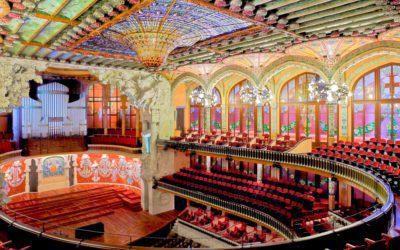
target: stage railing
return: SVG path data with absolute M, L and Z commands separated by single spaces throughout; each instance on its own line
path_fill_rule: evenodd
M 101 144 L 89 144 L 88 146 L 88 150 L 94 152 L 102 152 L 106 151 L 113 152 L 121 152 L 131 154 L 140 154 L 142 148 L 140 147 L 135 147 L 135 148 L 124 146 L 117 145 Z
M 7 153 L 0 154 L 0 164 L 2 164 L 12 159 L 14 159 L 22 156 L 21 155 L 22 150 L 14 150 L 16 151 L 5 152 Z
M 246 217 L 257 223 L 270 228 L 276 231 L 280 234 L 287 239 L 292 239 L 296 237 L 292 230 L 286 226 L 281 222 L 270 215 L 262 212 L 258 210 L 244 205 L 232 202 L 223 200 L 216 197 L 199 192 L 186 189 L 172 185 L 159 181 L 158 183 L 158 187 L 163 190 L 167 191 L 171 191 L 180 195 L 184 197 L 194 199 L 200 201 L 206 205 L 210 205 L 218 209 L 224 210 L 233 214 L 238 213 L 242 215 L 242 217 Z

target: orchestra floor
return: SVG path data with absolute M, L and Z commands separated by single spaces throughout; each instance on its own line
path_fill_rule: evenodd
M 50 221 L 56 221 L 64 226 L 59 227 L 46 225 L 46 231 L 69 238 L 73 238 L 75 234 L 75 229 L 84 226 L 100 222 L 104 224 L 105 235 L 90 239 L 112 245 L 126 245 L 159 229 L 176 219 L 178 215 L 178 211 L 172 211 L 157 215 L 151 215 L 147 212 L 139 210 L 137 206 L 140 202 L 140 193 L 134 189 L 127 189 L 121 186 L 95 185 L 79 185 L 69 188 L 43 192 L 36 194 L 25 194 L 14 197 L 9 205 L 21 203 L 19 207 L 13 209 L 24 209 L 26 202 L 31 208 L 40 212 L 30 212 L 30 217 L 37 218 L 43 218 Z M 102 202 L 113 200 L 116 195 L 112 192 L 115 188 L 117 196 L 121 193 L 131 192 L 137 204 L 133 207 L 126 204 L 122 206 L 120 202 L 101 205 Z M 54 203 L 65 203 L 68 205 L 62 206 L 54 206 Z M 26 224 L 39 226 L 35 222 L 27 221 Z M 87 204 L 92 204 L 97 208 L 87 208 Z M 71 212 L 68 210 L 78 210 L 82 207 L 82 212 L 76 211 Z M 33 204 L 39 200 L 41 204 Z M 76 202 L 75 206 L 68 204 Z M 41 214 L 46 213 L 46 218 Z M 27 218 L 20 218 L 21 221 Z M 47 202 L 47 206 L 42 204 Z M 67 214 L 61 218 L 60 218 L 63 214 Z M 84 199 L 89 200 L 85 203 Z M 112 212 L 103 212 L 106 210 Z M 113 197 L 108 195 L 115 195 Z

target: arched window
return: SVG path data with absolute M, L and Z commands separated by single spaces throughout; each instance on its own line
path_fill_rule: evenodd
M 355 85 L 353 91 L 353 141 L 364 141 L 373 138 L 395 139 L 400 139 L 399 127 L 400 121 L 400 65 L 391 64 L 377 68 L 372 71 L 367 73 L 360 78 Z
M 190 128 L 194 131 L 199 131 L 204 132 L 205 127 L 205 108 L 203 104 L 195 103 L 190 99 Z M 210 108 L 210 127 L 211 131 L 221 131 L 221 96 L 219 92 L 216 88 L 213 88 L 212 95 L 215 96 L 215 105 Z M 201 86 L 195 88 L 198 90 L 202 88 Z
M 328 106 L 323 102 L 318 102 L 309 97 L 308 86 L 311 81 L 319 78 L 316 74 L 310 73 L 305 73 L 295 77 L 287 82 L 283 87 L 280 94 L 280 133 L 283 135 L 289 135 L 293 139 L 298 140 L 303 137 L 308 137 L 312 138 L 313 142 L 320 143 L 327 143 L 328 139 L 329 124 L 328 119 Z M 334 126 L 333 130 L 337 131 L 337 106 L 334 106 Z
M 121 128 L 122 124 L 122 111 L 121 107 L 122 105 L 120 92 L 118 88 L 114 88 L 112 91 L 109 87 L 101 84 L 95 84 L 88 87 L 88 110 L 87 114 L 88 118 L 88 128 L 104 128 L 103 123 L 103 114 L 107 114 L 107 128 Z M 132 106 L 127 104 L 126 115 L 126 128 L 130 129 L 136 127 L 136 108 Z M 107 107 L 107 110 L 103 111 L 103 107 Z M 107 102 L 105 106 L 103 102 Z
M 240 91 L 242 87 L 248 84 L 248 81 L 244 81 L 237 84 L 233 87 L 229 93 L 229 114 L 228 119 L 229 129 L 234 135 L 245 132 L 251 135 L 255 135 L 259 130 L 263 133 L 270 133 L 270 108 L 269 103 L 261 107 L 262 113 L 261 111 L 262 117 L 260 118 L 262 122 L 262 127 L 260 128 L 257 127 L 257 106 L 254 104 L 249 104 L 243 103 L 240 97 Z

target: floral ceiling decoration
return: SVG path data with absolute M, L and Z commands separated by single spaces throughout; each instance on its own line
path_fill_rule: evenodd
M 376 40 L 375 38 L 365 37 L 352 37 L 346 38 L 334 38 L 324 39 L 302 43 L 302 44 L 295 45 L 285 50 L 286 54 L 310 57 L 322 61 L 326 66 L 330 68 L 334 66 L 341 58 L 350 52 L 354 50 L 367 44 L 375 42 Z
M 241 66 L 245 68 L 248 68 L 253 70 L 256 71 L 265 67 L 274 61 L 284 56 L 286 54 L 282 53 L 251 53 L 249 54 L 239 55 L 235 55 L 227 58 L 223 60 L 224 65 L 225 64 L 233 64 Z
M 400 27 L 396 28 L 394 28 L 383 33 L 378 36 L 379 40 L 384 40 L 399 41 L 400 43 Z

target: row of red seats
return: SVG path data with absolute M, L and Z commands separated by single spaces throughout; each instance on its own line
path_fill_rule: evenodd
M 229 183 L 227 180 L 221 181 L 216 180 L 217 176 L 212 176 L 209 178 L 197 176 L 197 173 L 190 174 L 181 172 L 174 174 L 172 181 L 184 181 L 180 184 L 191 185 L 199 184 L 202 191 L 206 191 L 211 185 L 211 189 L 216 188 L 216 194 L 223 194 L 219 192 L 225 192 L 228 194 L 222 193 L 226 196 L 232 196 L 230 197 L 224 197 L 231 200 L 235 200 L 238 202 L 246 202 L 251 207 L 254 202 L 259 201 L 270 201 L 270 204 L 274 204 L 280 208 L 279 211 L 285 210 L 290 212 L 296 210 L 296 215 L 302 216 L 303 210 L 312 210 L 315 199 L 313 196 L 299 192 L 295 192 L 286 188 L 277 187 L 273 185 L 259 183 L 255 183 L 250 181 L 245 181 L 246 185 L 240 180 L 234 184 Z M 266 205 L 263 203 L 261 209 Z M 252 201 L 250 197 L 255 197 Z M 251 200 L 249 204 L 249 199 Z
M 385 146 L 381 145 L 369 144 L 365 144 L 365 146 L 363 142 L 363 144 L 359 144 L 358 146 L 350 145 L 352 146 L 342 145 L 331 146 L 321 145 L 318 149 L 327 150 L 341 152 L 342 152 L 349 155 L 358 153 L 359 154 L 375 153 L 386 154 L 392 156 L 400 156 L 400 147 L 394 148 L 391 146 L 387 145 Z
M 243 172 L 239 170 L 234 170 L 226 171 L 221 169 L 220 166 L 212 166 L 211 169 L 212 172 L 208 172 L 204 171 L 207 167 L 200 165 L 201 167 L 195 169 L 193 168 L 183 168 L 180 170 L 181 172 L 208 178 L 212 178 L 219 181 L 223 181 L 229 183 L 241 183 L 241 185 L 246 185 L 251 188 L 251 187 L 255 187 L 261 190 L 260 187 L 265 187 L 269 188 L 273 191 L 277 190 L 278 194 L 279 192 L 294 194 L 291 192 L 297 192 L 311 195 L 315 197 L 321 197 L 323 194 L 323 189 L 297 183 L 293 180 L 278 180 L 274 178 L 268 177 L 264 177 L 262 183 L 256 181 L 257 179 L 257 175 L 252 173 Z
M 131 147 L 136 147 L 137 145 L 137 138 L 133 136 L 129 136 L 111 135 L 93 135 L 95 136 L 91 136 L 90 139 L 92 144 L 105 144 L 110 145 L 108 144 L 115 145 L 119 145 Z
M 13 139 L 13 135 L 12 133 L 0 132 L 0 141 L 7 140 L 11 140 Z
M 0 141 L 0 153 L 4 153 L 9 152 L 15 150 L 16 146 L 15 148 L 15 143 L 12 141 Z
M 360 145 L 365 143 L 366 144 L 371 144 L 380 145 L 387 146 L 385 145 L 394 146 L 400 146 L 400 140 L 399 140 L 383 139 L 372 138 L 360 144 L 359 142 L 354 142 L 338 140 L 337 145 L 345 145 L 347 146 L 351 145 L 355 145 L 359 144 Z
M 351 250 L 355 249 L 362 250 L 396 250 L 400 249 L 400 236 L 397 236 L 393 237 L 386 234 L 382 234 L 382 238 L 377 240 L 373 240 L 366 238 L 363 243 L 359 244 L 353 244 L 347 243 L 345 247 L 345 250 Z
M 310 154 L 315 156 L 337 161 L 356 166 L 372 173 L 382 178 L 387 181 L 395 192 L 400 193 L 400 158 L 393 156 L 379 154 L 373 153 L 367 156 L 367 154 L 361 154 L 349 155 L 343 152 L 333 151 L 317 150 L 313 150 Z

